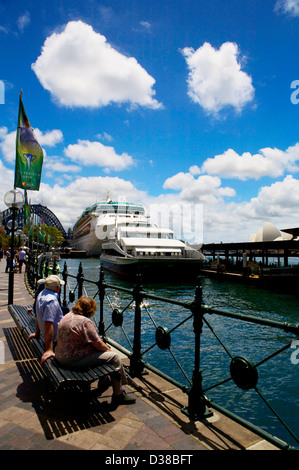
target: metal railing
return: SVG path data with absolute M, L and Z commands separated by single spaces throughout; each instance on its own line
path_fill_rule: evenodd
M 131 289 L 104 282 L 104 270 L 100 269 L 98 281 L 89 280 L 84 277 L 82 262 L 76 275 L 69 274 L 66 262 L 61 275 L 65 283 L 62 294 L 62 300 L 64 307 L 84 294 L 99 299 L 99 313 L 98 330 L 105 340 L 122 352 L 129 358 L 129 376 L 134 377 L 141 377 L 148 369 L 154 372 L 186 393 L 188 397 L 188 405 L 181 411 L 194 420 L 201 420 L 205 419 L 213 414 L 212 409 L 217 410 L 272 443 L 279 448 L 288 449 L 293 447 L 239 416 L 207 398 L 206 393 L 210 390 L 229 382 L 234 384 L 243 391 L 254 390 L 271 411 L 275 417 L 298 445 L 299 439 L 266 399 L 257 386 L 259 376 L 258 369 L 264 363 L 291 347 L 295 337 L 299 337 L 299 324 L 285 323 L 268 319 L 225 311 L 213 308 L 203 304 L 201 283 L 199 278 L 192 301 L 188 302 L 158 296 L 145 291 L 142 286 L 140 277 L 137 277 L 137 284 Z M 210 315 L 215 315 L 253 324 L 277 329 L 284 332 L 286 343 L 276 351 L 255 364 L 245 357 L 233 355 L 206 318 Z M 230 360 L 230 375 L 205 389 L 203 387 L 201 364 L 201 337 L 203 333 L 203 326 L 207 327 L 228 356 Z M 172 350 L 171 343 L 172 335 L 180 328 L 186 328 L 186 324 L 192 322 L 193 339 L 188 342 L 192 345 L 193 359 L 192 377 L 190 379 Z M 145 355 L 155 347 L 162 351 L 167 351 L 184 377 L 188 385 L 179 382 L 169 375 L 163 372 L 145 360 Z M 184 312 L 180 317 L 178 323 L 169 329 L 163 326 L 158 326 L 146 302 L 148 300 L 178 307 Z M 49 271 L 47 264 L 38 268 L 36 261 L 32 258 L 29 263 L 28 274 L 28 280 L 34 286 L 38 278 L 47 276 Z M 155 339 L 150 345 L 148 335 L 142 335 L 142 328 L 145 323 L 145 319 L 149 320 L 155 332 Z M 113 328 L 120 330 L 129 345 L 128 349 L 114 340 L 110 334 Z M 121 307 L 112 300 L 116 292 L 120 294 L 125 305 Z M 130 334 L 125 330 L 124 323 L 125 318 L 130 320 Z M 57 266 L 55 261 L 51 273 L 57 273 Z M 92 293 L 87 293 L 87 284 Z M 109 310 L 111 317 L 109 322 Z

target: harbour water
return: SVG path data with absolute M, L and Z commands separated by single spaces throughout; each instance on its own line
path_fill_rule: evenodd
M 279 421 L 265 401 L 269 404 L 298 438 L 299 431 L 299 344 L 295 343 L 296 337 L 279 329 L 262 326 L 214 314 L 207 314 L 205 318 L 201 339 L 200 365 L 203 379 L 203 388 L 207 397 L 225 408 L 294 446 L 299 445 Z M 147 299 L 142 314 L 142 351 L 149 350 L 143 355 L 144 360 L 184 385 L 190 385 L 194 364 L 194 336 L 192 319 L 184 322 L 182 326 L 171 331 L 191 313 L 181 307 Z M 203 293 L 203 303 L 220 310 L 282 322 L 299 323 L 298 295 L 281 293 L 246 285 L 232 283 L 200 277 Z M 241 390 L 231 380 L 212 389 L 214 385 L 230 377 L 230 368 L 231 357 L 241 356 L 256 364 L 268 357 L 291 341 L 294 348 L 289 348 L 261 364 L 258 368 L 257 390 Z M 125 308 L 123 328 L 110 328 L 106 334 L 131 351 L 130 342 L 133 337 L 134 326 L 133 324 L 134 310 L 127 295 L 112 289 L 107 291 L 110 304 L 120 310 Z M 192 302 L 195 293 L 196 281 L 185 283 L 143 283 L 144 290 L 149 293 L 185 302 Z M 100 265 L 99 259 L 95 258 L 67 259 L 68 273 L 77 276 L 79 263 L 82 262 L 85 279 L 98 281 Z M 162 326 L 171 332 L 171 343 L 169 349 L 164 350 L 154 347 L 156 326 Z M 105 281 L 110 284 L 131 288 L 135 284 L 105 273 Z M 111 310 L 106 303 L 105 310 L 105 327 L 111 325 Z M 86 284 L 86 294 L 94 296 L 97 291 L 96 286 Z M 70 288 L 74 288 L 77 280 L 69 278 L 68 283 Z M 66 260 L 60 260 L 61 271 Z M 216 337 L 214 331 L 222 343 Z

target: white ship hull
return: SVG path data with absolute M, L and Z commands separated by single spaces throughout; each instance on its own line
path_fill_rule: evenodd
M 95 232 L 92 232 L 87 235 L 81 237 L 77 240 L 73 242 L 72 246 L 74 250 L 86 252 L 86 256 L 93 257 L 101 256 L 103 240 L 100 240 L 96 237 Z

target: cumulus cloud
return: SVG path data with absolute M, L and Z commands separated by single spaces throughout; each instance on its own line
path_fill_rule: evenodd
M 206 160 L 203 164 L 201 170 L 209 174 L 216 174 L 225 178 L 235 178 L 241 180 L 246 180 L 250 178 L 258 179 L 265 176 L 274 177 L 282 176 L 286 170 L 299 171 L 295 161 L 299 160 L 299 146 L 298 142 L 295 146 L 291 146 L 285 151 L 275 148 L 265 148 L 260 150 L 258 154 L 251 155 L 248 151 L 240 155 L 230 148 L 222 154 Z
M 113 147 L 109 146 L 106 146 L 99 142 L 91 142 L 87 140 L 78 140 L 78 144 L 70 144 L 64 151 L 65 155 L 73 161 L 78 162 L 87 166 L 90 165 L 95 165 L 116 170 L 123 170 L 134 164 L 133 158 L 126 153 L 118 155 Z
M 52 147 L 59 143 L 63 141 L 63 135 L 61 131 L 56 129 L 50 131 L 44 132 L 40 131 L 37 127 L 34 131 L 36 137 L 41 146 L 47 146 Z
M 109 44 L 104 36 L 95 32 L 91 26 L 80 21 L 70 21 L 62 32 L 53 34 L 47 38 L 43 46 L 41 54 L 33 64 L 32 68 L 43 87 L 49 91 L 57 102 L 61 105 L 73 107 L 99 107 L 106 106 L 112 103 L 128 103 L 132 106 L 142 106 L 156 109 L 162 106 L 154 97 L 155 93 L 153 89 L 155 81 L 137 61 L 134 57 L 128 57 L 115 49 Z
M 241 63 L 237 44 L 229 42 L 224 43 L 218 50 L 214 49 L 210 44 L 206 42 L 196 50 L 190 47 L 186 47 L 180 51 L 185 58 L 189 70 L 188 83 L 188 94 L 194 102 L 199 104 L 208 114 L 217 114 L 223 109 L 227 107 L 232 107 L 239 112 L 243 109 L 245 105 L 252 101 L 254 97 L 254 90 L 251 77 L 241 69 Z
M 276 11 L 280 11 L 291 16 L 295 17 L 299 17 L 299 0 L 278 0 L 275 5 L 275 9 Z
M 63 162 L 60 157 L 47 157 L 46 161 L 44 163 L 43 167 L 51 172 L 68 173 L 78 173 L 81 169 L 81 167 L 76 165 L 71 165 Z
M 0 198 L 2 209 L 3 210 L 7 209 L 3 201 L 5 193 L 10 190 L 13 189 L 14 175 L 14 170 L 9 170 L 11 169 L 6 168 L 0 158 Z
M 3 156 L 6 161 L 12 163 L 15 161 L 15 155 L 16 149 L 15 151 L 16 139 L 16 133 L 15 131 L 8 133 L 8 129 L 5 127 L 1 127 L 0 130 L 0 149 Z
M 291 175 L 287 175 L 282 181 L 278 181 L 268 186 L 260 188 L 258 195 L 250 200 L 250 202 L 245 205 L 246 210 L 251 217 L 262 219 L 275 218 L 280 221 L 285 220 L 289 223 L 292 219 L 296 219 L 296 213 L 299 203 L 299 181 Z M 299 222 L 295 222 L 296 227 Z
M 170 189 L 180 191 L 180 197 L 183 201 L 187 201 L 195 203 L 202 202 L 213 204 L 225 197 L 231 197 L 235 196 L 235 192 L 233 188 L 225 187 L 221 187 L 221 180 L 219 177 L 207 175 L 200 175 L 196 179 L 194 173 L 183 173 L 181 172 L 167 179 L 164 183 L 163 188 L 166 189 Z M 191 167 L 190 170 L 193 171 L 195 167 Z

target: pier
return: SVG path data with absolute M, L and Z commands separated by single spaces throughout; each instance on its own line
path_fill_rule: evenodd
M 201 450 L 278 450 L 279 446 L 243 426 L 214 408 L 211 417 L 200 420 L 193 420 L 181 411 L 189 404 L 185 393 L 150 370 L 146 375 L 132 379 L 126 387 L 128 393 L 133 393 L 136 397 L 136 404 L 128 406 L 120 406 L 115 412 L 109 412 L 106 405 L 111 399 L 109 390 L 102 396 L 91 401 L 86 407 L 82 404 L 75 403 L 74 408 L 65 406 L 65 402 L 56 401 L 55 405 L 49 400 L 46 383 L 40 366 L 33 357 L 23 355 L 26 345 L 22 344 L 21 338 L 7 310 L 8 276 L 4 271 L 6 261 L 2 260 L 0 264 L 0 340 L 4 346 L 4 361 L 0 365 L 0 449 L 23 450 L 27 449 L 72 450 L 138 451 L 143 450 L 192 453 Z M 26 274 L 15 274 L 15 305 L 32 305 L 32 296 L 25 284 Z M 123 355 L 124 364 L 129 360 Z
M 207 257 L 212 257 L 213 261 L 217 259 L 217 256 L 222 257 L 227 264 L 233 261 L 237 264 L 242 263 L 245 255 L 248 261 L 253 261 L 257 258 L 261 259 L 263 265 L 268 266 L 269 258 L 276 258 L 278 265 L 286 267 L 289 265 L 289 257 L 299 257 L 299 245 L 297 241 L 291 240 L 284 240 L 282 241 L 271 241 L 251 242 L 217 243 L 213 243 L 203 244 L 202 249 L 203 254 Z
M 299 254 L 299 248 L 298 241 L 290 240 L 285 240 L 281 241 L 246 242 L 236 243 L 219 243 L 203 244 L 202 251 L 209 262 L 205 264 L 201 270 L 202 275 L 223 281 L 243 283 L 257 287 L 263 287 L 297 294 L 297 288 L 299 280 L 299 265 L 294 266 L 290 265 L 290 258 L 298 260 Z

